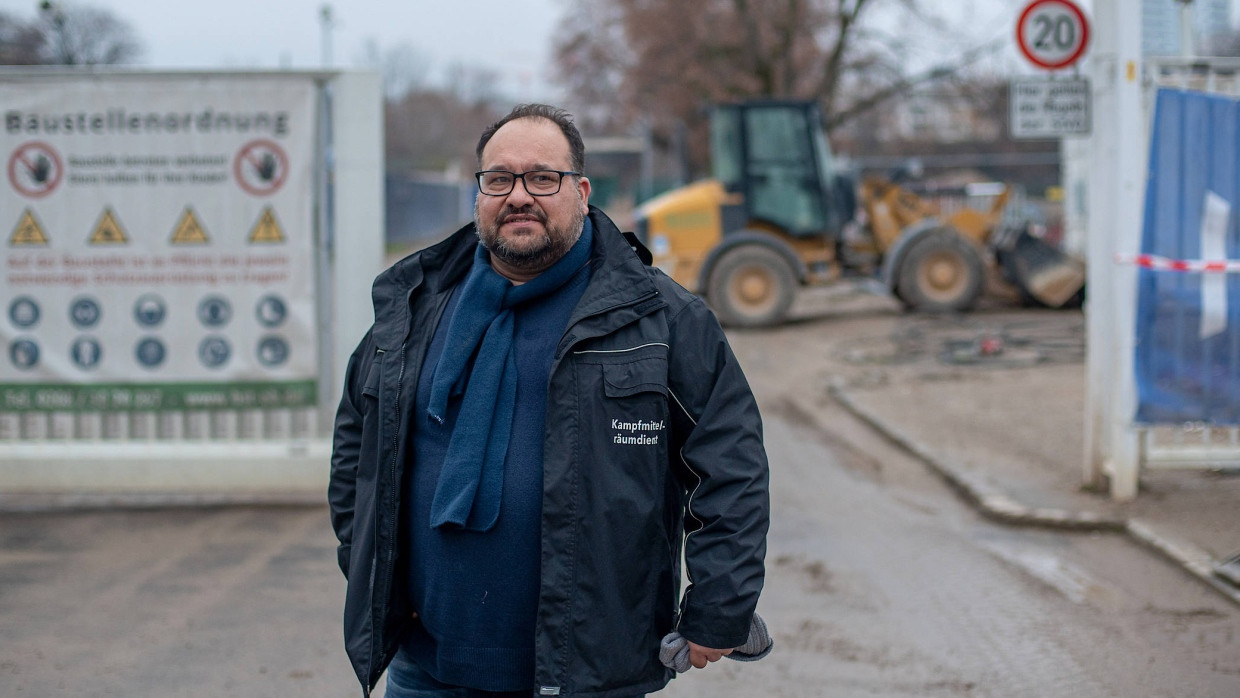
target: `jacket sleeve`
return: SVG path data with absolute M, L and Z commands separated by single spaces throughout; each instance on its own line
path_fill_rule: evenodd
M 362 444 L 363 416 L 359 408 L 361 397 L 364 358 L 372 354 L 369 331 L 348 361 L 342 395 L 335 419 L 328 497 L 332 524 L 338 542 L 338 563 L 342 572 L 348 576 L 354 517 L 357 473 Z
M 763 443 L 761 419 L 751 389 L 715 317 L 700 299 L 694 299 L 670 321 L 669 382 L 674 422 L 681 425 L 679 437 L 673 441 L 672 464 L 685 489 L 685 561 L 689 583 L 684 594 L 678 631 L 686 638 L 703 646 L 724 649 L 744 645 L 764 580 L 764 561 L 769 523 L 768 465 Z

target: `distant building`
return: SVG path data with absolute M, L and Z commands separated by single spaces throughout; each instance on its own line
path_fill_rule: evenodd
M 1001 136 L 1002 124 L 993 114 L 978 108 L 978 101 L 951 90 L 932 87 L 923 87 L 912 91 L 898 100 L 893 100 L 886 109 L 877 111 L 877 123 L 870 122 L 869 128 L 877 128 L 877 134 L 881 140 L 928 141 L 943 143 L 957 143 L 969 141 L 992 141 Z
M 1181 52 L 1180 14 L 1182 3 L 1177 0 L 1142 0 L 1142 54 L 1146 56 L 1180 56 Z M 1192 0 L 1191 5 L 1194 39 L 1196 53 L 1213 38 L 1226 33 L 1231 29 L 1230 18 L 1230 0 Z

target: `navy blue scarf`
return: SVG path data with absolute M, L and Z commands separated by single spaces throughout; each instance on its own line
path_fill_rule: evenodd
M 433 376 L 428 411 L 429 419 L 442 425 L 450 398 L 464 395 L 431 505 L 431 526 L 487 532 L 498 518 L 503 482 L 503 468 L 509 442 L 515 406 L 517 379 L 513 350 L 514 306 L 555 292 L 589 261 L 592 241 L 592 225 L 586 217 L 580 238 L 559 261 L 530 281 L 517 286 L 491 268 L 487 251 L 482 245 L 477 246 L 474 262 L 448 327 L 444 349 Z M 477 355 L 467 375 L 467 368 L 476 348 Z

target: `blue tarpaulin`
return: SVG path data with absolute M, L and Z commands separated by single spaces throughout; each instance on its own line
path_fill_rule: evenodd
M 1135 365 L 1138 400 L 1136 421 L 1145 424 L 1177 424 L 1192 422 L 1226 425 L 1240 424 L 1240 274 L 1198 270 L 1205 263 L 1240 259 L 1240 205 L 1240 110 L 1236 99 L 1182 90 L 1160 89 L 1157 94 L 1149 162 L 1141 252 L 1180 262 L 1188 271 L 1140 268 L 1138 276 Z

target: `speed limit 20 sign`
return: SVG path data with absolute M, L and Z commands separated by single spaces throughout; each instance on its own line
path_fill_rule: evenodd
M 1085 51 L 1089 36 L 1089 27 L 1085 15 L 1072 0 L 1033 0 L 1023 11 L 1017 23 L 1016 33 L 1019 46 L 1023 54 L 1034 64 L 1045 69 L 1057 69 L 1067 67 L 1076 62 Z

